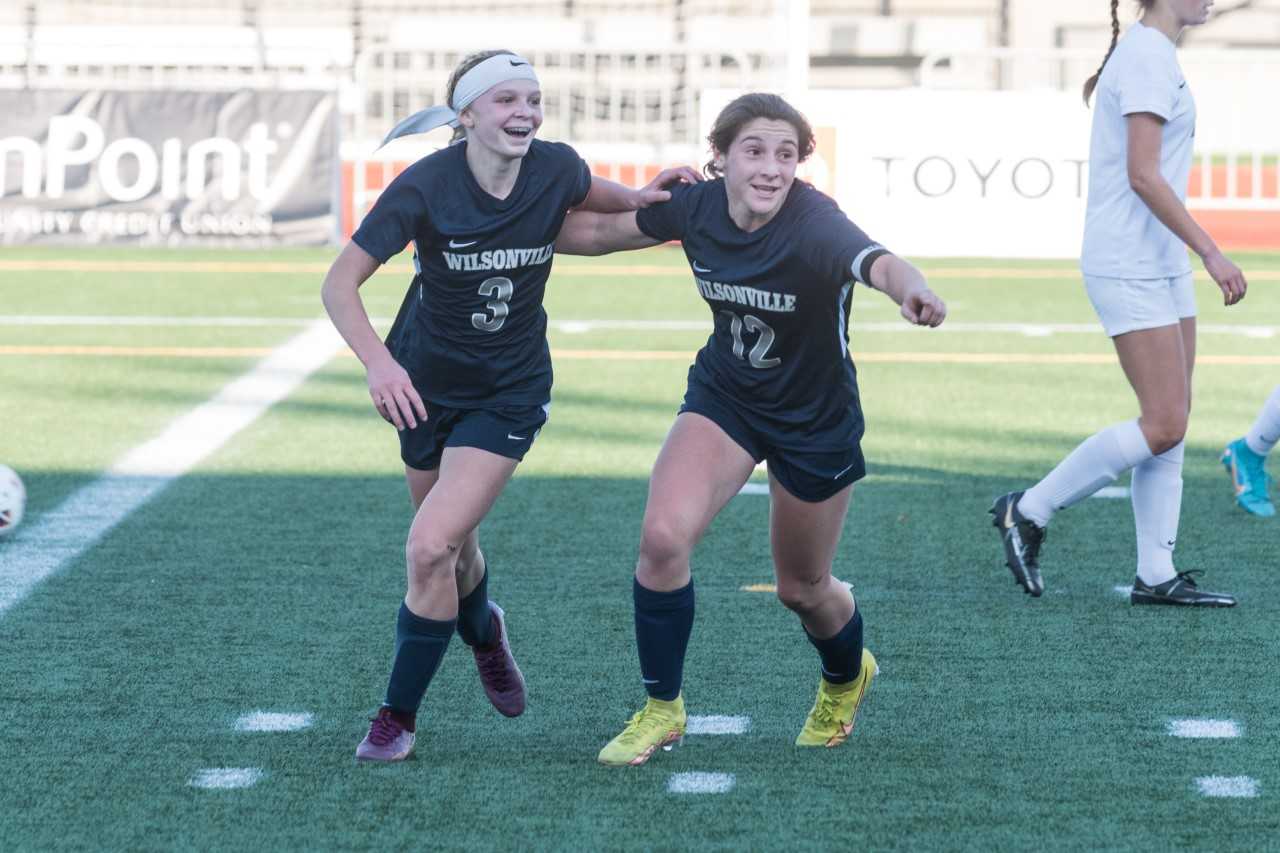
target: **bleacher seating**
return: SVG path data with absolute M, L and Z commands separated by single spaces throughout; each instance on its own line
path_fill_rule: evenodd
M 698 93 L 705 87 L 779 88 L 785 84 L 787 0 L 391 0 L 0 0 L 0 86 L 68 85 L 106 81 L 114 85 L 269 85 L 343 87 L 347 128 L 378 128 L 425 104 L 441 100 L 448 75 L 461 56 L 474 50 L 502 46 L 530 54 L 543 78 L 548 131 L 656 140 L 693 139 L 699 134 Z M 955 51 L 956 55 L 937 64 L 947 72 L 930 79 L 952 86 L 1066 86 L 1092 70 L 1110 38 L 1106 5 L 1052 4 L 1031 0 L 810 0 L 811 85 L 822 87 L 900 87 L 920 84 L 924 58 Z M 1280 0 L 1223 0 L 1209 24 L 1186 33 L 1183 42 L 1198 47 L 1280 46 Z M 1002 60 L 975 57 L 1001 45 L 1033 49 L 1080 48 L 1083 56 L 1062 61 L 1049 75 L 1010 75 Z M 1132 20 L 1131 4 L 1125 2 L 1125 24 Z

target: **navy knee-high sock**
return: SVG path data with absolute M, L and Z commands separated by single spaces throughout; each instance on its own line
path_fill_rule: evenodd
M 856 679 L 860 673 L 863 644 L 863 623 L 859 607 L 848 622 L 833 637 L 825 639 L 817 639 L 805 629 L 806 636 L 818 651 L 822 662 L 822 677 L 828 682 L 834 684 L 848 683 Z
M 464 643 L 472 647 L 486 647 L 495 639 L 492 635 L 493 619 L 487 594 L 488 567 L 486 562 L 484 573 L 476 587 L 468 594 L 459 600 L 459 609 L 457 623 L 457 633 Z
M 669 592 L 659 592 L 647 589 L 636 580 L 633 587 L 637 644 L 643 679 L 649 697 L 667 701 L 674 700 L 681 692 L 683 664 L 694 619 L 694 590 L 692 581 L 683 588 Z
M 408 718 L 416 714 L 428 685 L 442 659 L 455 628 L 456 620 L 434 620 L 416 616 L 402 601 L 396 623 L 396 651 L 384 705 Z

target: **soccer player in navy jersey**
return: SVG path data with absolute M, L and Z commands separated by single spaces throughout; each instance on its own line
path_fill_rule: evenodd
M 659 187 L 689 169 L 664 171 L 646 188 L 634 190 L 592 177 L 586 163 L 567 145 L 534 140 L 542 121 L 541 94 L 531 63 L 508 51 L 488 51 L 466 57 L 448 81 L 448 107 L 433 107 L 404 121 L 388 138 L 449 123 L 457 128 L 455 143 L 412 164 L 387 187 L 327 273 L 321 295 L 332 321 L 365 366 L 370 397 L 378 413 L 397 428 L 414 514 L 406 547 L 408 590 L 397 617 L 395 654 L 385 700 L 357 751 L 357 760 L 405 760 L 414 748 L 417 709 L 454 631 L 472 648 L 485 692 L 500 714 L 517 717 L 525 708 L 525 681 L 510 651 L 503 611 L 487 598 L 488 567 L 478 545 L 478 527 L 546 421 L 553 377 L 542 302 L 557 233 L 569 208 L 622 212 L 670 197 Z M 374 331 L 357 291 L 377 268 L 413 242 L 416 274 L 385 344 Z
M 691 367 L 683 405 L 656 461 L 650 484 L 633 590 L 637 643 L 647 703 L 599 754 L 600 763 L 636 766 L 684 736 L 686 717 L 681 691 L 683 663 L 695 612 L 689 555 L 715 516 L 740 489 L 761 460 L 767 460 L 770 494 L 770 533 L 779 600 L 798 615 L 807 636 L 819 653 L 822 671 L 816 701 L 796 742 L 800 746 L 839 746 L 850 734 L 860 702 L 878 667 L 863 643 L 863 621 L 848 585 L 831 576 L 833 562 L 854 483 L 866 473 L 860 445 L 864 423 L 847 331 L 853 284 L 860 281 L 891 296 L 909 323 L 933 327 L 943 322 L 947 309 L 916 269 L 869 238 L 823 193 L 795 178 L 796 167 L 815 149 L 812 129 L 801 114 L 776 94 L 748 94 L 734 100 L 719 115 L 709 137 L 714 157 L 705 169 L 714 180 L 673 187 L 671 201 L 618 215 L 570 214 L 556 242 L 557 252 L 595 254 L 681 239 L 698 290 L 713 312 L 714 330 Z

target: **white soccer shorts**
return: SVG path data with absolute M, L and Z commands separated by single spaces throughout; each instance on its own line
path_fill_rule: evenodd
M 1127 279 L 1084 275 L 1084 281 L 1091 302 L 1102 323 L 1107 335 L 1113 337 L 1133 331 L 1156 328 L 1176 324 L 1180 319 L 1197 316 L 1193 274 L 1189 272 L 1178 277 L 1150 279 Z

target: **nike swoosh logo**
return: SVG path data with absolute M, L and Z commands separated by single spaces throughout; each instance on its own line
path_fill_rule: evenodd
M 692 263 L 692 267 L 695 272 L 708 273 L 712 271 L 711 269 L 702 267 L 695 261 Z
M 475 240 L 467 242 L 461 242 L 450 240 L 449 245 L 450 248 L 462 248 L 471 246 L 479 242 Z
M 833 480 L 837 479 L 852 468 L 854 463 L 852 463 L 832 477 Z
M 655 684 L 659 683 L 659 679 L 652 679 L 642 678 L 642 682 L 645 684 Z
M 1185 80 L 1180 83 L 1180 84 L 1178 88 L 1181 89 L 1185 87 L 1186 86 L 1186 82 Z
M 520 436 L 509 433 L 507 437 L 511 440 L 523 440 L 527 437 L 523 436 Z
M 529 65 L 529 63 L 523 61 L 509 60 L 510 65 L 514 67 L 525 66 Z

